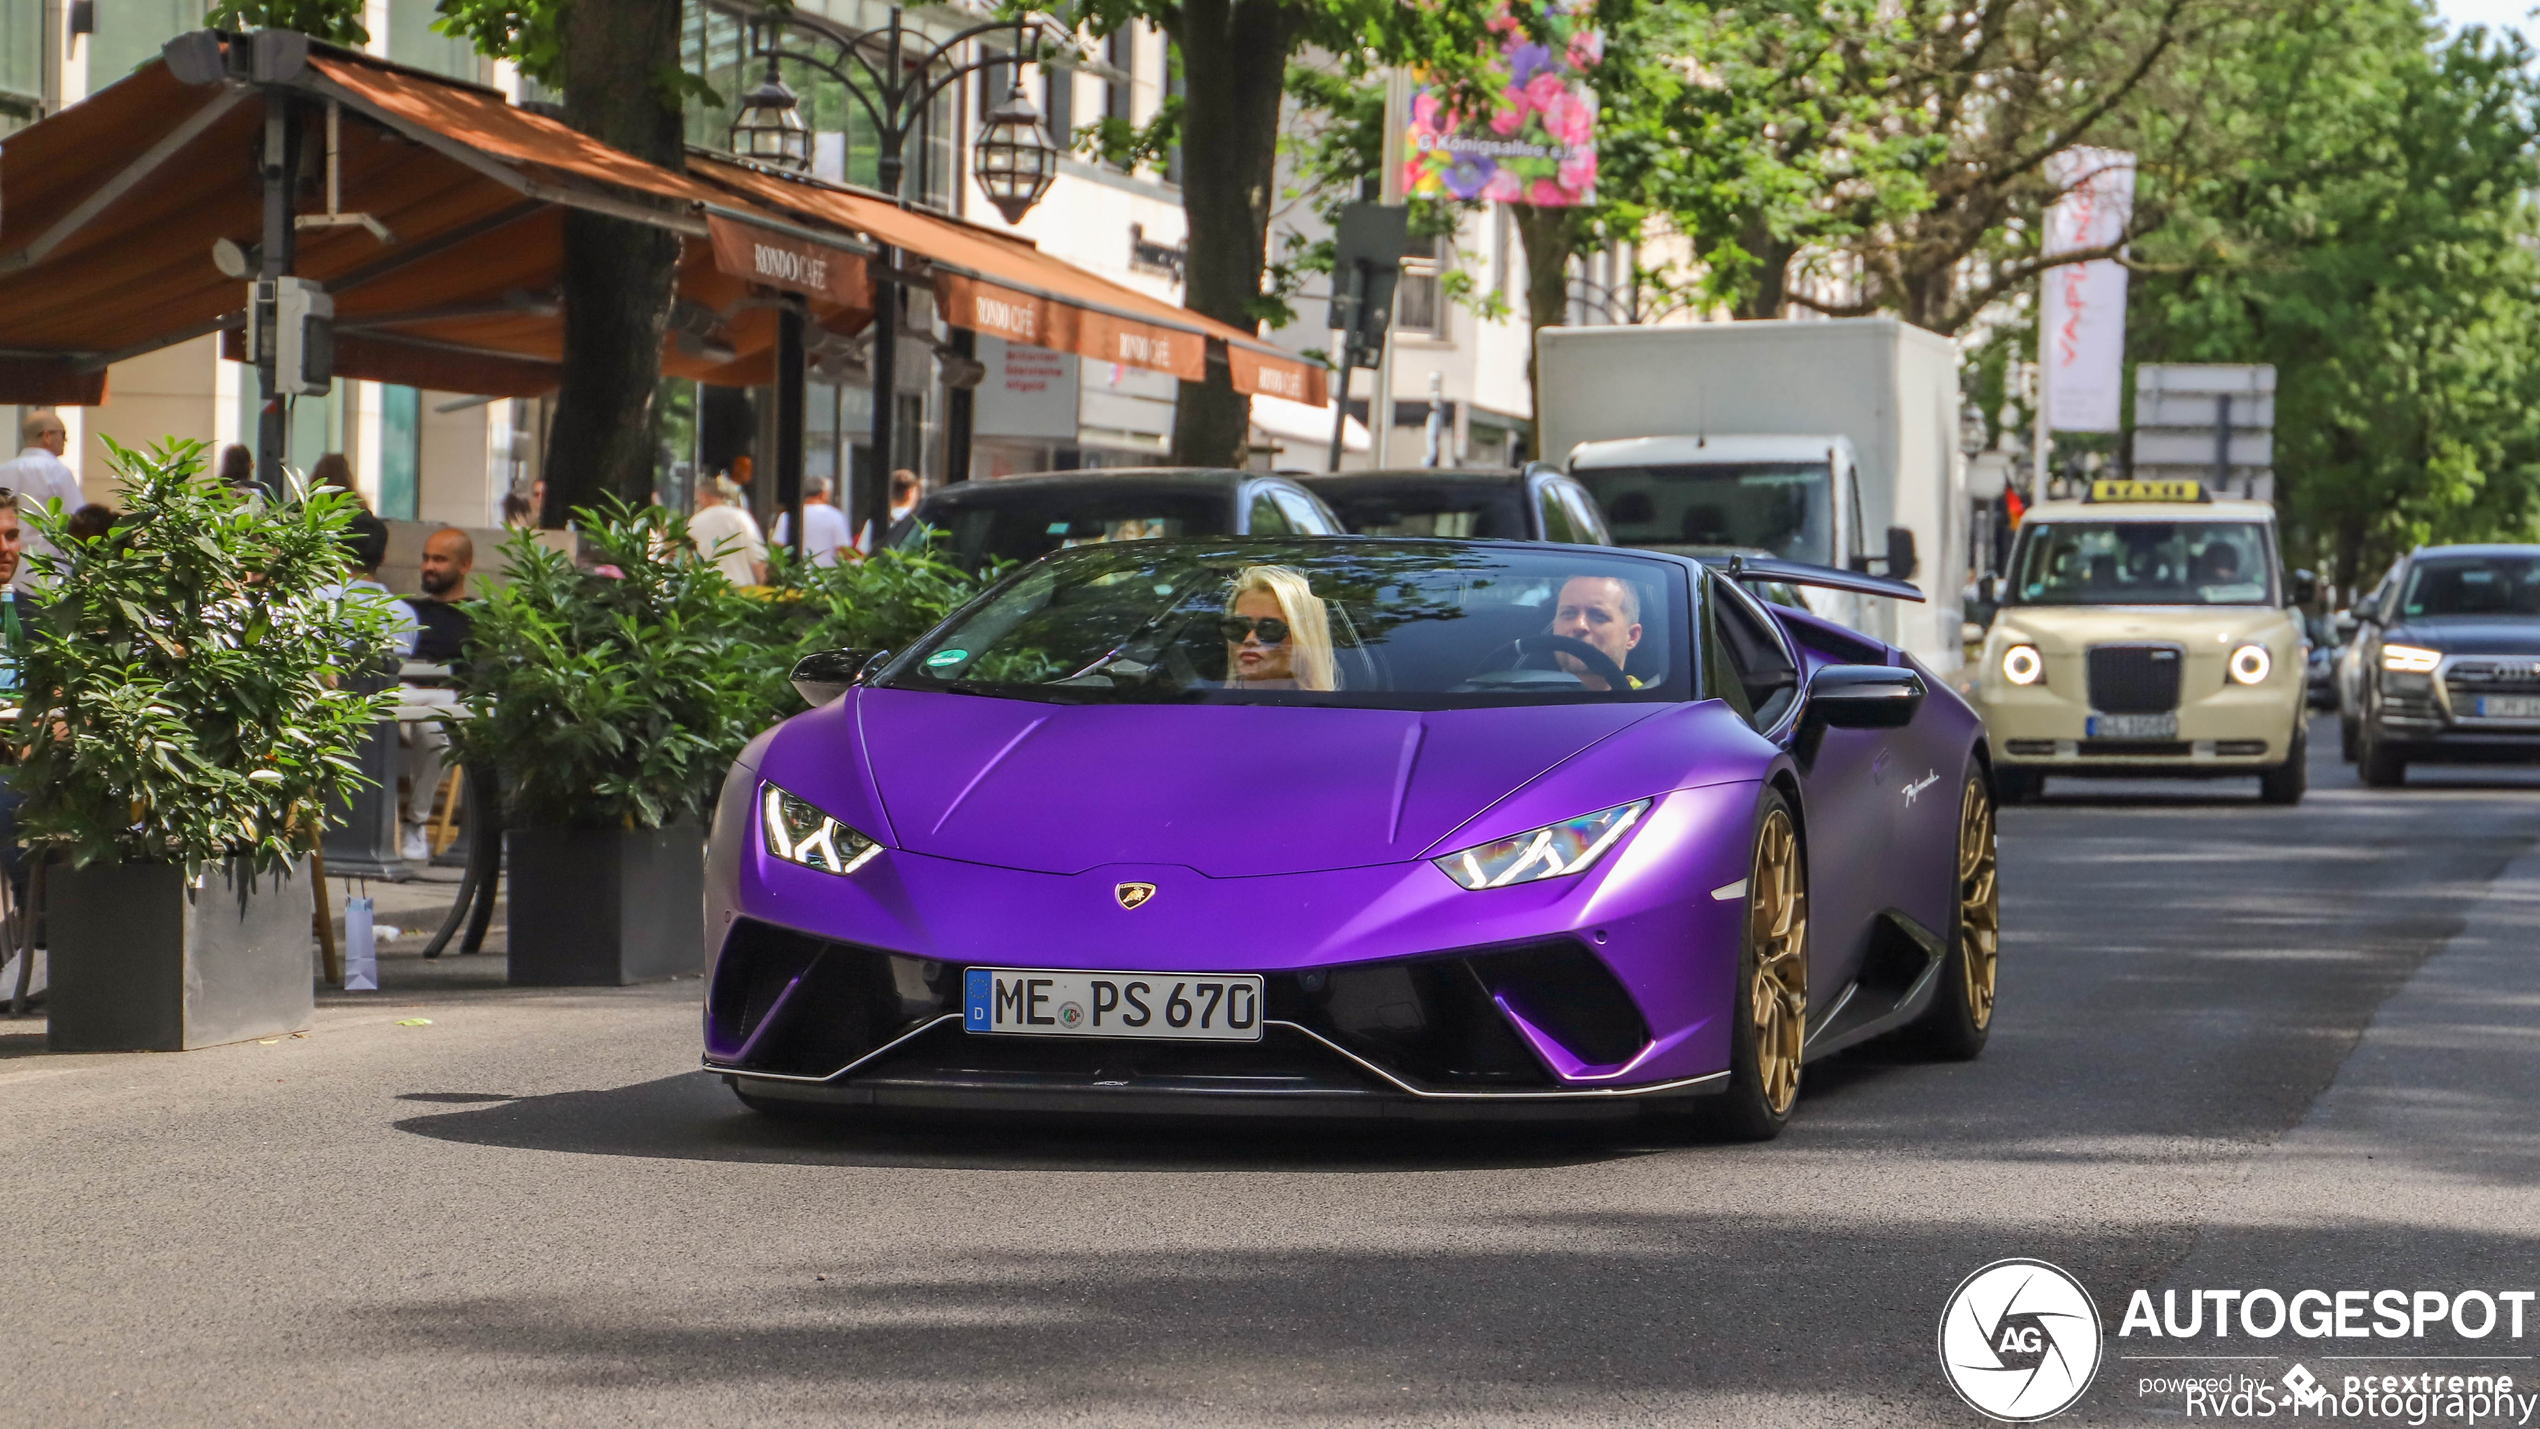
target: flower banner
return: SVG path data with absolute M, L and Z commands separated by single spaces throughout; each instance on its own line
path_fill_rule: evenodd
M 1448 91 L 1423 85 L 1414 91 L 1404 134 L 1403 191 L 1413 197 L 1493 200 L 1543 207 L 1577 206 L 1593 202 L 1597 170 L 1595 135 L 1597 100 L 1584 75 L 1602 56 L 1602 36 L 1585 23 L 1589 0 L 1541 0 L 1542 39 L 1529 34 L 1516 17 L 1516 6 L 1534 8 L 1529 0 L 1506 0 L 1509 7 L 1490 23 L 1500 49 L 1492 68 L 1499 85 L 1498 101 L 1487 114 L 1464 114 L 1451 107 Z

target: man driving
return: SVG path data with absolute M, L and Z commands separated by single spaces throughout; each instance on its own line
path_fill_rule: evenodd
M 1559 592 L 1550 634 L 1584 642 L 1606 656 L 1618 670 L 1626 666 L 1630 652 L 1642 639 L 1639 594 L 1627 580 L 1609 576 L 1575 576 L 1566 581 Z M 1556 651 L 1555 658 L 1562 669 L 1578 677 L 1583 687 L 1594 692 L 1610 690 L 1607 680 L 1574 654 Z M 1633 688 L 1639 684 L 1626 676 Z

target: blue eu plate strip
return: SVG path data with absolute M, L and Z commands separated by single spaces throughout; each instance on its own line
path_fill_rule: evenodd
M 992 1030 L 991 1007 L 993 995 L 993 976 L 990 970 L 976 968 L 965 971 L 965 1030 L 983 1032 Z

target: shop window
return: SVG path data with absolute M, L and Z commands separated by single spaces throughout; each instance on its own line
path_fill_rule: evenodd
M 41 116 L 43 105 L 43 47 L 45 28 L 42 0 L 0 0 L 0 131 L 10 130 Z
M 437 33 L 431 26 L 439 16 L 433 0 L 390 0 L 387 45 L 388 57 L 393 61 L 464 81 L 478 82 L 482 74 L 481 62 L 469 40 Z

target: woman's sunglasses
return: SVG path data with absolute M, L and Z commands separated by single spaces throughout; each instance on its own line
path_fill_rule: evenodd
M 1241 644 L 1249 634 L 1257 633 L 1263 644 L 1275 646 L 1286 641 L 1290 632 L 1289 624 L 1280 617 L 1265 617 L 1257 618 L 1229 615 L 1219 619 L 1218 626 L 1225 640 L 1231 644 Z

